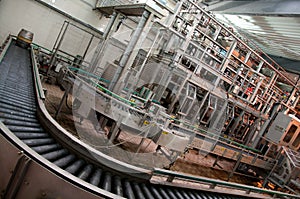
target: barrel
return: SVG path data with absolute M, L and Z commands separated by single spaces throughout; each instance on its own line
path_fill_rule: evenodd
M 23 29 L 21 29 L 18 34 L 17 39 L 17 45 L 21 46 L 21 47 L 25 48 L 29 47 L 32 42 L 33 38 L 33 35 L 35 35 L 31 32 L 27 30 Z

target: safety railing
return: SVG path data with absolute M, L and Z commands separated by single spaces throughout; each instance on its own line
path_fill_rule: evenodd
M 40 98 L 44 100 L 45 98 L 44 92 L 42 86 L 40 77 L 39 72 L 39 70 L 37 66 L 37 62 L 35 53 L 34 48 L 31 44 L 31 57 L 33 68 L 34 81 L 35 81 L 37 92 Z
M 75 58 L 75 56 L 73 55 L 69 55 L 71 54 L 67 55 L 70 56 L 68 57 L 61 54 L 64 53 L 63 51 L 62 53 L 60 53 L 56 55 L 57 57 L 58 58 L 63 61 L 67 63 L 72 62 L 70 63 L 74 62 L 74 59 L 71 59 L 70 57 Z M 50 55 L 53 54 L 53 51 L 47 48 L 35 43 L 32 43 L 32 45 L 35 50 L 40 49 L 41 49 L 50 54 Z M 76 63 L 77 66 L 81 68 L 87 68 L 90 64 L 91 63 L 83 60 L 83 63 L 87 64 L 85 65 Z M 62 51 L 58 51 L 60 52 Z
M 98 82 L 95 82 L 90 79 L 90 82 L 85 82 L 92 85 L 98 89 L 103 93 L 104 93 L 109 96 L 113 97 L 115 99 L 131 106 L 134 107 L 136 106 L 136 103 L 133 102 L 124 98 L 121 96 L 98 84 Z M 82 69 L 72 67 L 68 67 L 70 71 L 77 71 L 81 73 L 83 75 L 87 77 L 92 77 L 104 82 L 109 83 L 109 80 L 104 79 L 98 76 L 88 72 Z
M 235 183 L 223 181 L 222 180 L 212 179 L 198 176 L 188 175 L 181 173 L 162 169 L 156 168 L 154 168 L 153 173 L 153 175 L 165 176 L 166 177 L 168 182 L 172 182 L 174 179 L 178 179 L 186 181 L 191 181 L 204 184 L 209 185 L 211 189 L 215 189 L 217 187 L 225 187 L 234 190 L 240 190 L 245 191 L 245 194 L 249 194 L 253 192 L 260 194 L 268 194 L 274 197 L 299 198 L 300 198 L 300 195 L 289 194 L 287 193 L 272 190 L 264 189 L 252 186 Z
M 0 62 L 1 64 L 3 57 L 4 59 L 4 55 L 5 55 L 8 48 L 9 47 L 13 37 L 12 35 L 9 35 L 6 39 L 2 44 L 0 48 Z

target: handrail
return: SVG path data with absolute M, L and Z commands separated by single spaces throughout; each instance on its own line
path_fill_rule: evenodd
M 183 173 L 176 172 L 158 168 L 154 168 L 153 170 L 153 174 L 162 175 L 171 177 L 171 181 L 176 177 L 185 180 L 190 180 L 198 182 L 207 183 L 208 183 L 214 186 L 212 187 L 221 186 L 225 186 L 230 188 L 239 189 L 247 191 L 246 193 L 250 194 L 251 191 L 259 193 L 271 194 L 273 195 L 284 196 L 292 198 L 300 198 L 300 195 L 296 195 L 285 193 L 278 191 L 269 190 L 256 187 L 252 186 L 235 183 L 223 181 L 221 180 L 213 179 L 197 176 L 191 175 L 187 175 Z
M 43 49 L 47 51 L 51 54 L 53 53 L 53 51 L 47 48 L 35 43 L 32 43 L 33 47 L 35 48 L 39 48 Z M 55 56 L 60 57 L 66 59 L 68 61 L 73 62 L 75 61 L 61 54 L 58 54 Z M 85 68 L 87 67 L 89 67 L 81 64 L 80 64 L 75 64 L 77 65 Z M 70 56 L 74 58 L 76 57 L 70 54 L 68 54 Z M 90 64 L 89 62 L 83 61 L 84 62 L 88 64 Z M 68 53 L 63 52 L 63 53 L 67 54 Z M 59 51 L 61 52 L 63 51 Z
M 33 47 L 36 47 L 41 48 L 51 53 L 52 53 L 52 50 L 49 49 L 38 44 L 34 43 L 32 43 Z
M 5 40 L 3 45 L 5 45 L 4 49 L 2 49 L 2 51 L 0 53 L 0 63 L 1 63 L 5 55 L 7 50 L 8 50 L 8 46 L 9 47 L 12 40 L 12 35 L 9 35 L 6 40 Z
M 39 95 L 40 98 L 44 100 L 45 98 L 45 97 L 42 87 L 41 81 L 39 77 L 39 73 L 37 65 L 36 57 L 34 51 L 33 46 L 31 46 L 31 56 L 33 68 L 34 78 L 36 85 L 37 91 Z
M 88 72 L 80 68 L 77 68 L 72 66 L 68 66 L 69 69 L 73 71 L 77 71 L 81 73 L 95 78 L 106 83 L 110 83 L 110 81 L 106 79 L 100 77 L 94 74 Z
M 98 88 L 104 91 L 108 94 L 115 98 L 116 99 L 123 102 L 130 104 L 130 105 L 135 107 L 136 105 L 136 103 L 126 99 L 116 94 L 104 87 L 98 84 L 95 84 L 97 88 Z
M 245 148 L 243 149 L 249 150 L 256 153 L 260 153 L 262 152 L 258 150 L 245 145 L 241 144 L 237 142 L 224 137 L 222 137 L 219 135 L 214 134 L 208 131 L 195 126 L 185 121 L 180 120 L 170 117 L 167 119 L 172 120 L 173 120 L 181 123 L 189 127 L 191 127 L 196 130 L 200 132 L 205 133 L 211 137 L 217 137 L 219 140 L 219 138 L 224 140 L 228 142 L 230 143 L 228 144 L 232 144 L 238 147 Z M 179 125 L 178 127 L 180 127 Z
M 136 106 L 136 103 L 126 99 L 115 93 L 114 93 L 108 89 L 91 80 L 92 84 L 103 92 L 105 92 L 107 94 L 120 101 L 128 104 L 134 107 Z M 80 70 L 80 71 L 84 71 L 85 74 L 91 76 L 92 76 L 94 75 L 92 74 L 81 69 Z M 99 77 L 95 75 L 94 76 L 95 77 Z M 70 68 L 69 70 L 71 70 Z

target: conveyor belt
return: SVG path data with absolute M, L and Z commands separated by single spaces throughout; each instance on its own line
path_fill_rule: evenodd
M 138 182 L 132 179 L 121 176 L 105 169 L 105 168 L 86 161 L 86 160 L 71 152 L 55 140 L 50 134 L 46 132 L 40 124 L 36 116 L 36 103 L 31 66 L 30 55 L 28 50 L 19 47 L 12 43 L 0 65 L 0 120 L 21 140 L 39 154 L 59 167 L 83 180 L 100 188 L 121 196 L 128 198 L 146 199 L 151 198 L 168 198 L 172 199 L 177 198 L 190 199 L 201 198 L 216 198 L 225 199 L 244 198 L 225 194 L 220 194 L 182 188 L 177 188 L 169 186 L 155 185 L 147 181 Z

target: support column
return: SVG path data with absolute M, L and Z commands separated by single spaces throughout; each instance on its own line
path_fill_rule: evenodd
M 149 18 L 150 14 L 150 12 L 146 10 L 145 10 L 142 15 L 142 16 L 140 20 L 126 49 L 119 63 L 119 65 L 111 82 L 109 86 L 109 90 L 113 91 L 118 83 L 119 83 L 119 79 L 129 59 L 131 54 L 135 47 L 137 42 L 140 37 L 141 34 L 144 29 L 146 23 Z
M 67 30 L 70 23 L 67 21 L 65 21 L 60 31 L 56 41 L 55 42 L 53 49 L 52 48 L 53 53 L 50 59 L 50 63 L 49 67 L 47 71 L 47 77 L 49 74 L 51 69 L 55 63 L 57 54 L 60 47 L 65 36 Z
M 104 53 L 103 52 L 104 47 L 106 46 L 110 35 L 111 35 L 113 29 L 116 24 L 118 17 L 119 19 L 120 14 L 115 12 L 114 12 L 103 34 L 103 40 L 100 41 L 97 46 L 93 56 L 91 62 L 89 69 L 90 74 L 91 73 L 94 73 L 97 67 L 97 65 L 98 61 L 102 58 Z

